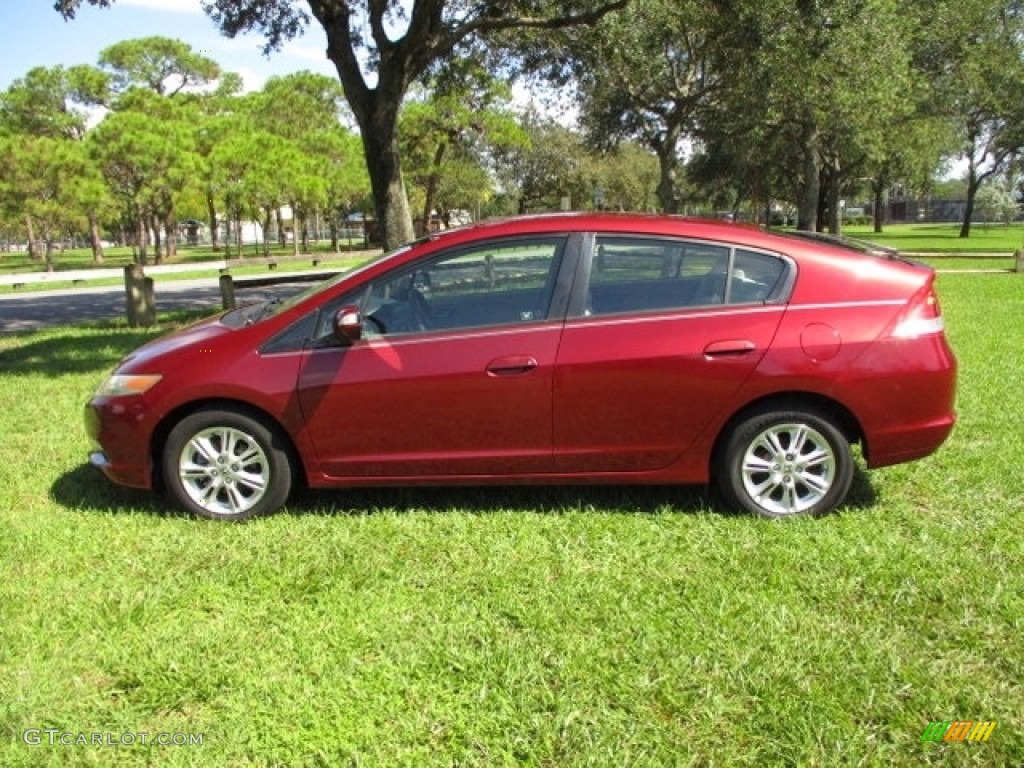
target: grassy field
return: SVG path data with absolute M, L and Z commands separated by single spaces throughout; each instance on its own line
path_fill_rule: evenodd
M 86 465 L 80 408 L 106 370 L 150 334 L 112 326 L 0 337 L 0 692 L 0 765 L 6 766 L 695 766 L 1003 766 L 1024 764 L 1024 527 L 1024 401 L 1024 278 L 1007 275 L 943 275 L 939 281 L 950 337 L 961 361 L 960 422 L 948 444 L 929 460 L 859 475 L 849 506 L 828 518 L 775 523 L 719 513 L 702 489 L 528 489 L 303 493 L 284 513 L 246 525 L 210 524 L 177 516 L 146 494 L 116 489 Z M 997 720 L 996 730 L 985 744 L 921 743 L 929 720 Z M 202 744 L 141 744 L 176 733 Z M 121 745 L 60 743 L 94 738 Z
M 867 239 L 907 252 L 917 252 L 941 254 L 970 254 L 1003 253 L 1010 254 L 1024 246 L 1024 224 L 1003 225 L 999 224 L 973 224 L 969 239 L 959 238 L 960 225 L 953 223 L 935 223 L 931 224 L 894 224 L 886 226 L 882 233 L 875 233 L 872 226 L 847 226 L 843 228 L 844 234 Z
M 1012 271 L 1015 267 L 1015 259 L 1010 256 L 1000 257 L 987 257 L 983 256 L 965 257 L 924 255 L 914 257 L 915 260 L 929 264 L 939 272 L 958 271 Z

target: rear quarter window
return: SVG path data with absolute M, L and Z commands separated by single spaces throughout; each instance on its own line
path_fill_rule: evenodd
M 779 298 L 784 291 L 790 269 L 788 262 L 776 255 L 715 243 L 635 236 L 600 236 L 596 239 L 587 290 L 586 314 L 599 315 L 667 310 L 765 302 Z
M 787 273 L 787 265 L 782 259 L 768 254 L 738 249 L 735 253 L 731 271 L 728 298 L 729 304 L 761 302 L 776 298 L 782 287 L 782 283 Z

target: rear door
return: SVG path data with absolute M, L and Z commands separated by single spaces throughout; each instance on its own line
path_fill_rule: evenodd
M 751 374 L 769 346 L 784 311 L 783 300 L 791 274 L 791 266 L 778 256 L 712 243 L 666 238 L 615 235 L 594 237 L 583 269 L 559 351 L 554 393 L 554 444 L 556 469 L 560 472 L 626 472 L 660 470 L 676 460 Z

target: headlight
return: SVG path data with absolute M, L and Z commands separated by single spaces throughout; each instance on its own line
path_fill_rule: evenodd
M 132 395 L 142 395 L 161 380 L 162 375 L 125 375 L 113 374 L 96 390 L 96 396 L 107 397 L 116 397 Z

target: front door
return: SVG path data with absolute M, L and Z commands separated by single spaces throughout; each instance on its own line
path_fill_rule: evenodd
M 547 319 L 566 238 L 547 237 L 486 244 L 446 255 L 374 282 L 361 298 L 366 338 L 348 347 L 316 347 L 305 352 L 297 387 L 300 405 L 319 459 L 320 471 L 329 476 L 373 478 L 467 477 L 552 471 L 552 395 L 555 361 L 562 331 L 562 318 Z

